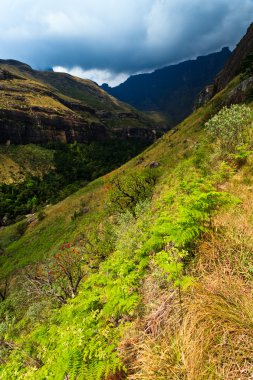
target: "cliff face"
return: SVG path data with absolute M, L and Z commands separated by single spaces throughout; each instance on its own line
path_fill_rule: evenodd
M 233 103 L 240 103 L 253 96 L 253 59 L 252 55 L 253 51 L 253 24 L 251 24 L 245 35 L 238 44 L 222 70 L 218 74 L 214 80 L 213 84 L 205 86 L 195 99 L 195 109 L 206 104 L 211 98 L 227 86 L 230 81 L 239 74 L 244 72 L 245 69 L 243 64 L 247 58 L 248 64 L 252 68 L 247 73 L 246 78 L 237 85 L 228 96 L 224 105 L 229 105 Z
M 0 144 L 24 144 L 33 143 L 38 144 L 57 141 L 67 143 L 75 142 L 87 143 L 93 140 L 101 140 L 109 138 L 138 138 L 152 141 L 156 136 L 157 129 L 153 122 L 142 114 L 115 99 L 103 91 L 95 83 L 70 76 L 71 75 L 48 72 L 33 71 L 29 66 L 15 61 L 0 61 Z
M 226 87 L 226 86 L 240 71 L 243 60 L 251 53 L 253 52 L 253 22 L 248 29 L 245 35 L 239 43 L 226 64 L 222 70 L 217 76 L 215 80 L 215 94 L 221 90 Z
M 64 115 L 51 114 L 45 110 L 42 112 L 35 112 L 32 116 L 25 112 L 16 110 L 12 111 L 5 110 L 0 112 L 0 129 L 1 133 L 0 138 L 0 144 L 12 143 L 17 144 L 41 144 L 51 142 L 55 142 L 70 143 L 76 141 L 82 143 L 87 143 L 95 139 L 102 139 L 106 137 L 106 129 L 104 125 L 97 123 L 88 124 L 74 118 L 70 119 L 69 115 L 62 116 Z

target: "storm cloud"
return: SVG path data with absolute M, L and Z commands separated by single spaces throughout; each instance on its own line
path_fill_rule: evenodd
M 150 71 L 153 69 L 218 50 L 224 46 L 234 47 L 246 30 L 253 18 L 253 0 L 115 0 L 0 0 L 0 58 L 6 59 L 11 58 L 20 60 L 30 64 L 35 68 L 58 67 L 57 70 L 70 71 L 81 76 L 88 76 L 100 83 L 104 81 L 114 84 L 123 80 L 131 73 Z

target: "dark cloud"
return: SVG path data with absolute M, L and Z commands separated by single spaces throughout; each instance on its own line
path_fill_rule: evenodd
M 112 78 L 117 75 L 120 79 L 126 74 L 145 71 L 218 50 L 224 46 L 233 47 L 245 32 L 247 27 L 253 18 L 253 0 L 214 0 L 206 2 L 202 0 L 65 0 L 59 1 L 45 0 L 1 0 L 0 9 L 0 58 L 16 58 L 39 68 L 60 66 L 70 70 L 74 67 L 80 67 L 84 73 L 91 72 L 93 76 L 97 73 L 101 80 L 103 73 Z

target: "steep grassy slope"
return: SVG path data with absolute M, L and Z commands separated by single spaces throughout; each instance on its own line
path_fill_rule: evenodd
M 35 245 L 31 250 L 36 259 L 41 258 L 40 253 L 43 254 L 45 251 L 44 243 L 49 248 L 53 245 L 56 250 L 59 245 L 65 241 L 75 238 L 84 229 L 83 225 L 89 225 L 95 216 L 95 222 L 100 219 L 103 215 L 107 216 L 106 208 L 107 198 L 106 186 L 111 176 L 120 175 L 126 171 L 130 173 L 139 174 L 155 161 L 162 165 L 163 169 L 164 175 L 168 175 L 167 170 L 173 169 L 176 164 L 197 142 L 202 131 L 202 125 L 203 115 L 207 112 L 201 109 L 182 124 L 180 130 L 173 130 L 167 134 L 148 150 L 111 174 L 109 178 L 107 177 L 98 179 L 60 203 L 47 209 L 46 211 L 47 215 L 46 219 L 37 226 L 30 226 L 28 233 L 13 246 L 10 246 L 7 251 L 11 256 L 15 252 L 16 260 L 19 256 L 26 261 L 31 259 L 29 254 L 24 255 L 23 248 L 27 253 L 27 245 L 26 241 L 34 241 Z M 71 220 L 74 211 L 79 209 L 81 203 L 87 205 L 90 209 L 89 213 L 79 220 Z M 3 257 L 4 267 L 9 264 L 5 257 Z M 6 273 L 5 267 L 2 271 Z M 14 268 L 17 268 L 17 261 Z M 37 237 L 35 240 L 33 236 Z
M 151 147 L 125 165 L 106 176 L 98 179 L 63 201 L 45 209 L 46 218 L 32 221 L 24 232 L 17 225 L 0 230 L 0 240 L 4 243 L 1 258 L 1 295 L 6 290 L 7 296 L 0 306 L 1 330 L 1 379 L 129 379 L 153 380 L 178 379 L 196 380 L 217 379 L 249 379 L 253 370 L 252 355 L 253 344 L 252 283 L 252 190 L 253 178 L 252 103 L 248 109 L 240 108 L 231 114 L 230 126 L 239 126 L 241 140 L 237 143 L 235 138 L 228 140 L 221 135 L 211 133 L 213 126 L 204 124 L 219 111 L 240 79 L 236 78 L 225 90 L 214 97 L 210 103 L 199 109 L 175 129 L 166 134 Z M 64 254 L 72 264 L 75 254 L 81 260 L 84 276 L 76 294 L 62 306 L 55 300 L 45 282 L 39 295 L 31 279 L 41 279 L 45 262 L 48 266 L 59 263 L 64 273 Z M 52 290 L 59 292 L 60 282 L 55 282 Z M 54 277 L 54 272 L 46 272 L 50 276 Z M 62 273 L 61 280 L 66 279 Z

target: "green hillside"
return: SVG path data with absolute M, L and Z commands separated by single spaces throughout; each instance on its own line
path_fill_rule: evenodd
M 0 230 L 1 251 L 0 326 L 1 342 L 0 379 L 19 379 L 138 380 L 164 380 L 249 379 L 253 371 L 252 353 L 253 347 L 252 249 L 253 159 L 253 142 L 252 138 L 253 106 L 248 97 L 247 103 L 226 108 L 241 79 L 237 77 L 221 92 L 205 105 L 139 155 L 120 168 L 97 179 L 62 201 L 43 210 L 43 217 L 36 215 L 29 222 L 23 221 Z
M 70 74 L 34 70 L 29 66 L 21 62 L 12 60 L 0 60 L 0 66 L 2 70 L 6 70 L 16 77 L 15 79 L 20 79 L 22 78 L 46 86 L 50 86 L 51 90 L 57 90 L 59 94 L 65 95 L 66 99 L 75 99 L 79 101 L 85 101 L 87 105 L 91 106 L 94 105 L 98 108 L 103 109 L 106 105 L 109 110 L 122 110 L 129 111 L 130 107 L 124 103 L 120 102 L 113 97 L 109 95 L 101 89 L 95 83 L 90 80 L 83 79 L 69 75 Z

